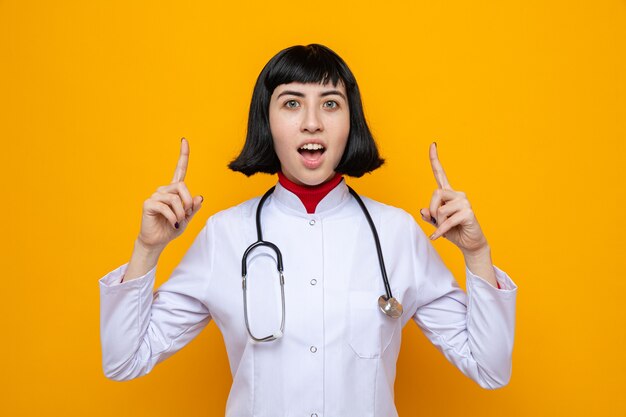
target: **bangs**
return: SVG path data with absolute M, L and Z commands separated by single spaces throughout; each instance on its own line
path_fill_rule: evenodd
M 326 48 L 322 48 L 315 44 L 305 46 L 294 46 L 283 51 L 283 54 L 276 55 L 274 64 L 265 79 L 265 86 L 269 92 L 273 92 L 276 87 L 282 84 L 287 84 L 292 82 L 311 83 L 320 83 L 325 85 L 331 82 L 335 88 L 340 80 L 347 86 L 347 82 L 346 78 L 349 78 L 344 70 L 345 64 L 336 54 Z

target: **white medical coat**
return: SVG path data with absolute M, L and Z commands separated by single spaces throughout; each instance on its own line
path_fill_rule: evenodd
M 499 388 L 510 381 L 517 287 L 504 272 L 495 267 L 499 290 L 466 269 L 467 294 L 461 289 L 415 220 L 407 212 L 363 197 L 377 228 L 392 292 L 405 308 L 401 319 L 391 319 L 380 312 L 376 300 L 385 293 L 372 232 L 360 208 L 343 181 L 319 203 L 315 214 L 308 214 L 298 197 L 278 184 L 262 211 L 263 239 L 276 243 L 282 252 L 284 264 L 286 311 L 285 335 L 278 341 L 253 344 L 245 328 L 240 262 L 245 249 L 256 240 L 255 213 L 259 197 L 211 216 L 169 279 L 153 294 L 156 267 L 140 278 L 121 283 L 127 263 L 100 279 L 102 360 L 105 376 L 114 380 L 127 380 L 147 374 L 153 367 L 186 345 L 213 319 L 224 337 L 233 380 L 226 407 L 226 417 L 326 416 L 331 417 L 397 416 L 394 400 L 394 382 L 403 326 L 412 318 L 430 340 L 459 370 L 485 388 Z M 248 313 L 252 332 L 260 338 L 278 331 L 281 317 L 280 289 L 274 253 L 264 248 L 251 253 L 248 262 Z

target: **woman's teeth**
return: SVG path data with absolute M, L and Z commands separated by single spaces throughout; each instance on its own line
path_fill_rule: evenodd
M 320 144 L 313 143 L 309 143 L 302 146 L 297 150 L 302 156 L 306 160 L 310 163 L 316 163 L 321 160 L 323 152 L 325 152 L 325 148 Z
M 306 144 L 299 148 L 299 150 L 308 150 L 312 151 L 319 150 L 324 150 L 324 148 L 322 145 L 318 144 Z

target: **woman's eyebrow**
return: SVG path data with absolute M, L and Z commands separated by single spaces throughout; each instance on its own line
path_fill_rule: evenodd
M 344 99 L 345 101 L 346 99 L 346 98 L 343 93 L 342 93 L 338 90 L 328 90 L 330 91 L 326 91 L 320 94 L 321 97 L 324 97 L 330 95 L 338 95 Z
M 346 99 L 345 95 L 340 91 L 338 90 L 329 90 L 321 93 L 319 97 L 323 97 L 331 95 L 338 95 L 344 99 L 345 101 Z M 298 91 L 286 90 L 282 92 L 277 96 L 277 99 L 284 95 L 291 95 L 299 97 L 305 97 L 305 94 Z
M 300 92 L 288 90 L 285 90 L 277 96 L 277 99 L 284 95 L 291 95 L 299 97 L 305 97 L 305 94 Z

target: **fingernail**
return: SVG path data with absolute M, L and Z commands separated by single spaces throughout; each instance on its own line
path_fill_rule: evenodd
M 186 138 L 184 137 L 182 137 L 181 140 L 181 142 Z
M 433 233 L 429 238 L 430 240 L 434 240 L 435 238 L 435 234 Z
M 204 199 L 202 195 L 200 195 L 201 199 L 201 201 L 202 203 Z
M 175 224 L 175 228 L 178 229 L 179 228 L 179 224 L 177 221 Z

